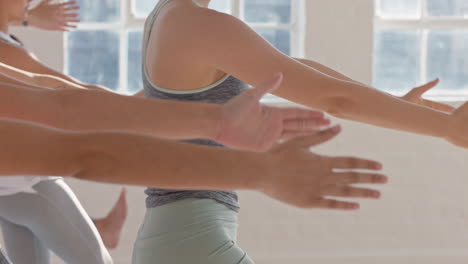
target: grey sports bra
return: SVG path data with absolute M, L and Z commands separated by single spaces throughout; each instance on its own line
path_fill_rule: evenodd
M 145 30 L 143 40 L 144 41 L 142 54 L 143 56 L 142 70 L 144 90 L 146 97 L 170 100 L 185 101 L 194 101 L 218 104 L 222 104 L 239 95 L 248 88 L 247 84 L 230 75 L 225 76 L 215 83 L 206 87 L 194 90 L 182 91 L 159 87 L 150 78 L 145 65 L 146 51 L 146 47 L 150 38 L 153 26 L 160 11 L 170 0 L 163 0 L 158 4 L 150 15 Z M 236 192 L 214 191 L 205 190 L 195 191 L 165 190 L 149 188 L 144 192 L 148 195 L 146 202 L 147 207 L 151 208 L 183 199 L 191 198 L 212 199 L 225 205 L 231 209 L 237 211 L 240 209 Z M 224 147 L 214 141 L 203 139 L 195 139 L 185 141 L 190 143 L 218 147 Z M 183 167 L 185 162 L 181 159 L 180 163 Z M 211 166 L 218 166 L 214 162 Z

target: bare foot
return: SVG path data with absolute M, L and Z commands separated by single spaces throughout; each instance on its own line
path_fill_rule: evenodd
M 128 211 L 128 207 L 126 197 L 126 188 L 123 188 L 119 198 L 113 209 L 111 211 L 105 218 L 97 219 L 95 220 L 95 224 L 103 240 L 105 246 L 109 249 L 116 249 L 120 241 L 121 232 L 123 228 L 127 215 Z

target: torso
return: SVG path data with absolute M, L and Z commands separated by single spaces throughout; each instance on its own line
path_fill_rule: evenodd
M 146 25 L 146 28 L 151 27 L 152 32 L 147 45 L 154 48 L 148 50 L 144 59 L 150 78 L 161 87 L 170 87 L 174 90 L 192 90 L 208 86 L 223 78 L 226 74 L 212 66 L 207 65 L 201 62 L 201 58 L 197 56 L 196 48 L 188 41 L 198 36 L 190 37 L 190 30 L 187 30 L 189 22 L 197 19 L 195 13 L 205 12 L 205 8 L 186 6 L 181 7 L 178 1 L 170 0 L 161 0 L 158 5 L 164 7 L 158 12 L 153 25 Z M 152 18 L 157 8 L 148 16 Z M 147 19 L 148 23 L 153 21 Z M 181 34 L 182 30 L 185 34 Z
M 165 19 L 169 19 L 170 14 L 164 8 L 170 1 L 162 0 L 148 18 L 143 39 L 143 62 L 149 62 L 143 65 L 143 80 L 146 97 L 182 101 L 193 101 L 222 104 L 237 96 L 247 89 L 248 85 L 232 76 L 220 73 L 215 70 L 210 72 L 210 68 L 202 69 L 197 69 L 196 65 L 182 61 L 183 47 L 180 52 L 173 49 L 176 45 L 172 45 L 169 52 L 164 48 L 168 46 L 165 38 L 175 37 L 165 35 L 164 31 Z M 150 208 L 183 199 L 190 198 L 212 199 L 226 205 L 236 212 L 239 208 L 236 192 L 202 191 L 183 191 L 154 189 L 150 188 L 145 192 L 148 196 L 146 205 Z M 191 143 L 219 147 L 224 147 L 213 141 L 201 139 L 187 141 Z M 166 59 L 164 54 L 173 54 L 177 59 Z M 152 49 L 145 49 L 149 45 Z M 210 73 L 203 76 L 203 72 Z M 169 10 L 173 6 L 167 6 Z M 183 160 L 180 165 L 183 166 Z M 169 64 L 164 67 L 165 63 Z

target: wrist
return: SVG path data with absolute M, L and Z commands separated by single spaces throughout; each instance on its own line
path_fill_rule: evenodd
M 246 152 L 243 154 L 244 162 L 240 162 L 242 173 L 237 175 L 242 175 L 242 189 L 246 190 L 250 190 L 264 192 L 269 181 L 270 177 L 271 168 L 270 163 L 269 152 Z

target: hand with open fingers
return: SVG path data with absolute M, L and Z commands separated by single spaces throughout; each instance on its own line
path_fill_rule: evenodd
M 383 184 L 388 181 L 387 177 L 376 172 L 382 169 L 382 165 L 374 161 L 352 157 L 330 157 L 311 153 L 309 148 L 323 143 L 335 137 L 342 130 L 338 125 L 329 129 L 307 136 L 297 137 L 274 147 L 268 153 L 267 172 L 258 185 L 261 191 L 273 198 L 291 205 L 302 208 L 308 208 L 342 210 L 355 210 L 360 208 L 359 203 L 339 199 L 351 199 L 362 198 L 379 199 L 381 195 L 377 190 L 354 186 L 358 184 Z
M 424 85 L 414 88 L 409 92 L 400 99 L 402 99 L 409 102 L 425 106 L 433 109 L 436 110 L 444 112 L 451 113 L 455 108 L 449 105 L 429 100 L 422 98 L 423 94 L 435 87 L 436 87 L 439 82 L 439 78 L 435 80 L 430 82 Z
M 322 112 L 298 108 L 282 108 L 266 106 L 260 103 L 260 99 L 266 94 L 278 88 L 283 78 L 282 74 L 278 73 L 274 78 L 266 82 L 261 86 L 247 91 L 225 104 L 222 111 L 222 116 L 216 139 L 218 142 L 234 148 L 258 151 L 264 151 L 270 149 L 279 139 L 287 139 L 298 135 L 302 135 L 317 131 L 330 125 L 330 121 L 326 118 Z
M 42 29 L 46 30 L 63 31 L 67 31 L 73 28 L 77 28 L 75 24 L 81 21 L 77 18 L 79 17 L 78 10 L 81 8 L 78 6 L 76 1 L 68 1 L 61 3 L 52 3 L 53 0 L 43 0 L 38 6 L 33 9 L 29 11 L 29 15 L 28 20 L 29 25 Z

